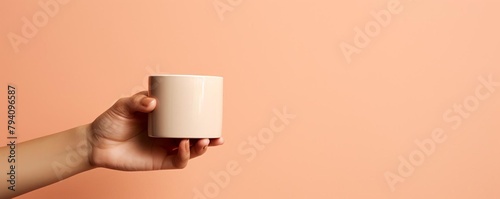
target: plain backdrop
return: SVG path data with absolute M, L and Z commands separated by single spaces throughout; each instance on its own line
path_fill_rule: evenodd
M 493 0 L 431 1 L 416 0 L 330 1 L 285 0 L 265 1 L 234 0 L 170 1 L 68 1 L 42 0 L 27 2 L 8 0 L 0 2 L 0 85 L 6 89 L 0 90 L 0 129 L 6 129 L 7 104 L 6 95 L 7 84 L 16 85 L 18 92 L 17 126 L 19 142 L 51 134 L 90 122 L 120 98 L 147 89 L 146 78 L 153 73 L 219 75 L 225 77 L 223 134 L 226 141 L 224 146 L 210 149 L 206 155 L 192 160 L 185 170 L 128 173 L 103 169 L 93 170 L 19 197 L 22 198 L 195 198 L 198 191 L 206 198 L 396 198 L 500 198 L 500 166 L 500 87 L 493 88 L 486 99 L 477 101 L 476 88 L 482 85 L 480 77 L 500 82 L 500 56 L 499 2 Z M 427 154 L 414 142 L 431 138 L 434 129 L 442 129 L 447 140 L 438 144 Z M 287 113 L 295 115 L 282 129 L 268 131 L 271 122 L 286 109 Z M 393 190 L 384 176 L 389 172 L 402 177 Z M 400 176 L 399 166 L 409 163 L 413 169 Z M 24 43 L 11 44 L 13 35 L 24 38 Z M 227 177 L 228 163 L 239 170 Z M 7 131 L 1 130 L 0 143 L 6 144 Z M 453 107 L 469 107 L 460 115 Z M 33 22 L 36 30 L 25 28 Z M 346 56 L 345 49 L 353 53 Z M 460 121 L 458 128 L 451 128 Z

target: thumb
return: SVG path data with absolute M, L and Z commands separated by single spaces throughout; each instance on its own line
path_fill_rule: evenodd
M 156 100 L 153 98 L 147 96 L 147 91 L 143 91 L 136 94 L 130 97 L 124 98 L 119 99 L 113 106 L 111 111 L 119 116 L 121 116 L 127 118 L 134 118 L 136 112 L 148 113 L 152 111 L 153 111 L 156 106 Z

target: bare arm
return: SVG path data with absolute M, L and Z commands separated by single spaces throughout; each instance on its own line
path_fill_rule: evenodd
M 17 145 L 16 150 L 15 168 L 11 169 L 7 160 L 0 161 L 1 170 L 9 172 L 15 171 L 15 183 L 13 186 L 14 181 L 1 180 L 0 194 L 1 198 L 11 198 L 59 181 L 85 171 L 89 170 L 94 167 L 89 164 L 88 157 L 88 153 L 87 136 L 89 125 L 84 125 L 55 134 L 25 142 Z M 8 157 L 10 154 L 10 146 L 0 148 L 0 157 Z M 3 174 L 2 180 L 11 176 Z

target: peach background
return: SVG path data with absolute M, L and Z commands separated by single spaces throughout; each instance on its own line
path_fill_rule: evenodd
M 387 0 L 368 1 L 253 1 L 243 0 L 220 20 L 211 0 L 201 1 L 70 1 L 31 39 L 15 53 L 6 36 L 10 31 L 20 35 L 23 17 L 30 17 L 42 9 L 36 4 L 45 0 L 26 2 L 9 0 L 0 2 L 0 36 L 1 84 L 14 83 L 18 88 L 18 124 L 21 141 L 47 135 L 90 122 L 119 98 L 145 88 L 144 79 L 151 73 L 209 74 L 225 76 L 224 135 L 227 142 L 223 147 L 210 149 L 208 154 L 192 161 L 186 170 L 128 173 L 99 169 L 88 172 L 25 195 L 19 198 L 194 198 L 194 189 L 202 190 L 211 180 L 209 173 L 224 170 L 228 161 L 240 162 L 242 173 L 232 177 L 229 185 L 219 190 L 219 198 L 500 198 L 500 148 L 499 142 L 500 88 L 487 100 L 481 102 L 478 110 L 455 131 L 441 118 L 444 112 L 471 95 L 479 84 L 478 76 L 490 74 L 500 82 L 500 31 L 498 24 L 500 3 L 492 0 L 446 1 L 401 1 L 404 10 L 393 17 L 389 26 L 382 28 L 381 33 L 348 64 L 339 48 L 340 41 L 353 42 L 355 26 L 362 27 L 373 19 L 369 12 L 386 8 Z M 400 155 L 406 157 L 417 148 L 413 140 L 428 138 L 435 127 L 445 128 L 448 139 L 409 177 L 392 192 L 384 179 L 385 171 L 396 172 Z M 297 117 L 250 161 L 236 149 L 250 136 L 254 136 L 273 119 L 273 109 L 285 107 Z M 6 100 L 2 101 L 1 113 L 6 114 Z M 1 89 L 0 99 L 6 99 L 6 89 Z M 5 129 L 5 116 L 1 116 L 1 129 Z M 0 142 L 5 142 L 6 133 L 2 132 Z

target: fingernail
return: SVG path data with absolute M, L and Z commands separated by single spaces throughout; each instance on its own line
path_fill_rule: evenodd
M 141 100 L 141 105 L 146 106 L 144 107 L 148 107 L 154 99 L 153 98 L 145 97 Z

